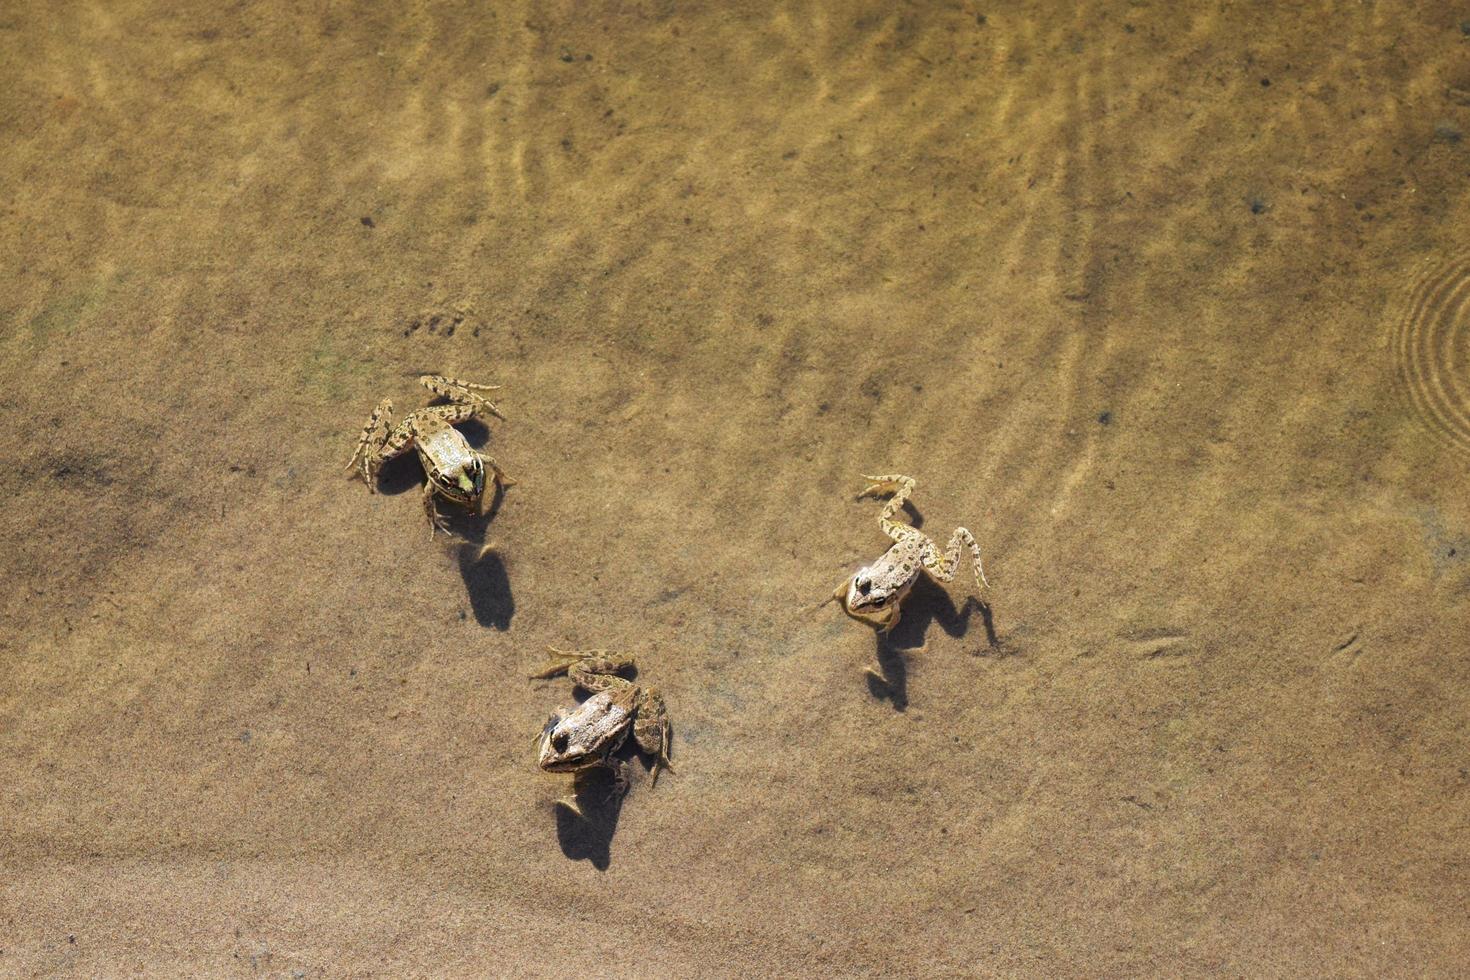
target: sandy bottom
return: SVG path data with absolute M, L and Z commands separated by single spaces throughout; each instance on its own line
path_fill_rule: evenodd
M 0 974 L 551 975 L 1452 974 L 1470 951 L 1470 68 L 1470 9 L 1448 3 L 1055 2 L 684 5 L 647 0 L 595 11 L 578 4 L 10 3 L 0 10 L 0 418 L 4 418 L 0 694 Z M 528 681 L 548 646 L 631 648 L 671 706 L 674 768 L 653 787 L 642 764 L 620 803 L 589 792 L 585 820 L 555 806 L 571 783 L 534 767 L 532 738 L 553 708 L 573 702 L 566 680 Z M 387 466 L 376 497 L 342 468 L 368 411 L 383 397 L 417 408 L 425 370 L 496 383 L 507 421 L 468 429 L 519 481 L 485 518 L 456 517 L 457 538 L 429 540 L 412 456 Z M 818 603 L 885 546 L 861 473 L 915 475 L 917 520 L 941 540 L 962 523 L 980 540 L 992 587 L 920 585 L 888 638 Z

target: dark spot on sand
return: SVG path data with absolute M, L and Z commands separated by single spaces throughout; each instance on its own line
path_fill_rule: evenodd
M 799 151 L 795 149 L 786 150 L 782 155 L 782 159 L 787 161 L 796 159 L 799 155 Z
M 1269 204 L 1262 198 L 1257 197 L 1251 199 L 1249 206 L 1252 213 L 1258 215 L 1265 213 L 1269 208 Z
M 1443 122 L 1435 125 L 1433 139 L 1438 142 L 1451 143 L 1459 143 L 1462 138 L 1462 133 L 1459 128 L 1452 124 L 1447 122 Z
M 364 227 L 371 228 L 375 228 L 375 223 L 371 217 L 365 215 L 360 218 L 360 222 Z
M 1098 415 L 1097 420 L 1101 425 L 1109 425 L 1112 420 L 1112 414 L 1110 410 L 1105 410 Z
M 497 94 L 501 86 L 499 82 L 493 82 L 487 86 L 485 94 L 487 98 L 492 97 Z
M 1260 79 L 1260 84 L 1263 88 L 1270 87 L 1271 83 L 1270 79 L 1264 77 Z

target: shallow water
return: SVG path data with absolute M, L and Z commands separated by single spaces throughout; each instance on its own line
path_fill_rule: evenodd
M 0 973 L 535 974 L 1451 974 L 1465 961 L 1470 875 L 1470 660 L 1470 9 L 1409 3 L 1076 3 L 570 6 L 20 3 L 1 10 L 0 405 L 9 424 L 0 655 Z M 555 806 L 571 780 L 537 772 L 530 740 L 570 686 L 526 680 L 552 646 L 632 648 L 674 717 L 673 769 L 653 786 L 640 764 L 621 804 L 589 791 L 584 821 Z M 456 539 L 429 541 L 413 458 L 388 465 L 375 497 L 342 468 L 364 418 L 379 398 L 419 407 L 425 370 L 496 383 L 507 421 L 468 429 L 518 480 L 486 519 L 455 518 Z M 978 537 L 992 587 L 919 585 L 886 638 L 819 602 L 885 546 L 861 473 L 915 475 L 915 522 L 941 540 L 962 523 Z

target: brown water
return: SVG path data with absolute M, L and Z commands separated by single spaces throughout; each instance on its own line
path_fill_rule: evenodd
M 618 974 L 1450 975 L 1470 954 L 1470 182 L 1470 7 L 1454 3 L 1080 3 L 586 5 L 23 3 L 0 8 L 0 409 L 6 422 L 0 658 L 0 974 Z M 571 781 L 536 770 L 531 739 L 569 685 L 527 681 L 549 645 L 629 647 L 671 705 L 675 770 L 577 818 L 554 807 Z M 472 431 L 518 479 L 489 520 L 458 519 L 462 541 L 429 543 L 412 457 L 387 468 L 377 497 L 342 470 L 366 413 L 383 396 L 417 408 L 423 370 L 500 383 L 506 421 Z M 888 639 L 817 602 L 885 545 L 860 473 L 911 472 L 926 532 L 969 526 L 984 549 L 992 588 L 920 586 Z

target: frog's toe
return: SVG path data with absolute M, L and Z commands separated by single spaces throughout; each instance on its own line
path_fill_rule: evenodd
M 562 808 L 572 813 L 582 819 L 586 819 L 585 814 L 580 807 L 575 796 L 565 796 L 555 801 L 554 806 Z

